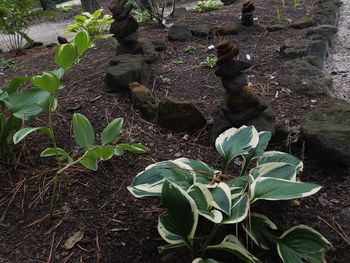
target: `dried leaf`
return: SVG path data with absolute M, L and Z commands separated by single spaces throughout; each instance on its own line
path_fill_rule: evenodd
M 75 232 L 72 236 L 68 238 L 64 244 L 64 247 L 68 250 L 73 248 L 75 244 L 81 240 L 82 240 L 82 239 L 84 235 L 84 231 L 78 230 L 80 231 Z

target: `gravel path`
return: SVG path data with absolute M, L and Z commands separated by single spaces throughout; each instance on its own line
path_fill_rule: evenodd
M 334 84 L 334 92 L 337 97 L 345 100 L 350 102 L 350 0 L 342 0 L 343 4 L 340 15 L 338 36 L 335 44 L 335 48 L 331 50 L 328 61 L 326 65 L 326 69 L 332 76 Z

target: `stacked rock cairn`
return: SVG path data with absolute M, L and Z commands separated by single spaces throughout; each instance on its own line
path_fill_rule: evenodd
M 241 25 L 244 26 L 252 26 L 254 25 L 254 21 L 253 12 L 255 9 L 255 7 L 252 1 L 250 0 L 245 0 L 243 3 L 242 8 Z
M 239 53 L 239 49 L 232 46 L 229 40 L 223 40 L 216 46 L 218 58 L 215 74 L 220 77 L 224 88 L 225 88 L 225 99 L 224 104 L 220 105 L 214 114 L 214 124 L 211 137 L 214 140 L 223 130 L 233 127 L 239 127 L 243 125 L 258 125 L 263 122 L 261 119 L 274 119 L 273 114 L 268 113 L 266 118 L 266 112 L 264 118 L 260 116 L 268 107 L 254 92 L 248 82 L 246 74 L 242 71 L 250 67 L 251 63 L 235 59 Z

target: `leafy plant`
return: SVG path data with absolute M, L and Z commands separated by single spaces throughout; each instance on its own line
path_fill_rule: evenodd
M 165 77 L 162 75 L 159 76 L 162 83 L 166 85 L 170 85 L 171 83 L 171 79 L 167 77 Z
M 184 64 L 184 62 L 181 58 L 177 58 L 173 61 L 174 63 L 175 64 L 179 65 L 180 64 Z
M 191 45 L 187 45 L 184 50 L 184 52 L 188 53 L 189 54 L 194 54 L 196 52 L 196 48 L 195 47 Z
M 111 36 L 109 33 L 109 28 L 113 21 L 112 16 L 107 14 L 102 17 L 103 9 L 98 9 L 92 14 L 85 12 L 80 15 L 75 16 L 75 24 L 69 26 L 65 32 L 68 33 L 84 31 L 88 32 L 91 37 L 93 42 L 97 40 L 109 38 Z
M 194 10 L 200 12 L 205 12 L 209 11 L 216 10 L 223 6 L 223 4 L 221 3 L 216 2 L 213 0 L 206 0 L 202 1 L 198 1 L 197 5 L 195 6 Z
M 261 249 L 268 249 L 276 247 L 279 255 L 285 263 L 305 262 L 314 263 L 322 263 L 326 251 L 332 246 L 323 236 L 313 229 L 304 225 L 294 226 L 279 236 L 275 234 L 277 227 L 268 217 L 262 214 L 252 212 L 253 206 L 261 200 L 273 201 L 282 200 L 292 200 L 313 195 L 321 189 L 319 185 L 299 181 L 296 176 L 303 168 L 303 163 L 295 157 L 286 153 L 275 151 L 265 151 L 271 136 L 271 132 L 259 132 L 252 126 L 243 126 L 238 129 L 232 128 L 221 134 L 216 140 L 215 146 L 217 151 L 223 160 L 223 165 L 220 172 L 201 161 L 183 158 L 155 163 L 147 167 L 135 177 L 128 189 L 132 195 L 138 198 L 149 196 L 161 197 L 162 204 L 166 209 L 166 213 L 159 215 L 158 226 L 159 235 L 169 244 L 159 248 L 160 253 L 172 249 L 184 247 L 191 251 L 195 262 L 216 262 L 213 257 L 223 255 L 226 262 L 233 262 L 231 257 L 238 258 L 243 262 L 255 263 L 261 261 L 245 248 L 240 239 L 244 237 L 249 238 Z M 227 169 L 234 159 L 239 158 L 242 162 L 240 173 L 230 174 Z M 229 234 L 222 239 L 224 226 L 236 225 L 236 235 Z M 239 235 L 238 224 L 241 226 L 246 235 Z M 206 231 L 208 227 L 212 229 L 210 233 Z M 206 228 L 198 227 L 205 224 Z M 217 240 L 222 240 L 219 244 Z
M 147 22 L 149 22 L 153 20 L 153 18 L 152 16 L 147 9 L 142 9 L 138 6 L 137 6 L 133 8 L 133 12 L 135 16 L 138 23 L 142 25 L 143 24 Z
M 7 59 L 3 57 L 0 54 L 0 71 L 6 70 L 7 69 L 16 68 L 17 64 L 17 61 L 12 59 Z
M 217 57 L 214 55 L 210 55 L 209 57 L 205 57 L 207 58 L 202 62 L 199 64 L 210 68 L 214 68 L 216 66 L 218 58 L 217 60 Z

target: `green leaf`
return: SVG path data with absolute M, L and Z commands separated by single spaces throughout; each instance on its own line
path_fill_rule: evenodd
M 128 151 L 134 154 L 139 154 L 146 153 L 150 151 L 149 148 L 146 147 L 140 144 L 118 144 L 119 148 L 120 148 L 125 151 Z
M 68 153 L 64 150 L 60 148 L 47 148 L 41 153 L 40 157 L 45 157 L 60 156 L 59 160 L 60 159 L 62 161 L 67 159 L 71 159 L 71 158 Z
M 111 146 L 98 146 L 100 147 L 96 147 L 90 150 L 96 157 L 102 160 L 107 160 L 113 157 L 114 153 L 114 148 Z
M 56 92 L 60 86 L 60 82 L 57 76 L 52 73 L 48 72 L 45 72 L 41 75 L 40 75 L 32 77 L 32 82 L 34 86 L 49 92 L 52 93 Z
M 218 261 L 211 259 L 207 259 L 197 258 L 193 260 L 192 263 L 219 263 Z
M 277 230 L 277 228 L 275 224 L 268 218 L 264 215 L 256 213 L 251 213 L 250 216 L 243 226 L 243 227 L 247 233 L 257 246 L 258 246 L 263 249 L 269 249 L 273 240 L 273 236 L 268 232 L 271 230 Z
M 177 160 L 186 164 L 189 165 L 196 176 L 196 182 L 203 184 L 208 186 L 212 184 L 212 181 L 215 176 L 216 171 L 203 162 L 199 160 L 194 160 L 186 158 L 179 158 L 181 159 L 177 159 Z
M 178 185 L 186 191 L 194 184 L 195 180 L 195 175 L 192 171 L 191 167 L 184 163 L 180 161 L 176 160 L 166 161 L 153 164 L 149 166 L 143 171 L 136 176 L 131 184 L 128 189 L 135 197 L 154 196 L 160 196 L 162 187 L 165 179 Z
M 312 195 L 318 192 L 321 188 L 321 186 L 315 184 L 309 183 L 295 182 L 283 179 L 264 177 L 260 177 L 253 181 L 251 188 L 251 199 L 254 202 L 260 199 L 263 200 L 287 200 L 300 198 Z
M 297 170 L 297 166 L 293 164 L 286 163 L 280 162 L 268 162 L 270 163 L 265 163 L 260 165 L 256 167 L 250 171 L 250 175 L 254 177 L 254 179 L 255 179 L 259 177 L 267 177 L 283 179 L 287 180 L 296 181 Z
M 83 31 L 79 31 L 76 35 L 73 40 L 74 45 L 75 44 L 78 54 L 78 55 L 82 55 L 90 46 L 91 45 L 90 36 L 84 29 Z
M 91 148 L 94 143 L 95 139 L 95 133 L 93 127 L 90 122 L 84 115 L 78 113 L 74 113 L 72 122 L 73 128 L 73 132 L 76 143 L 80 146 L 85 149 L 87 149 Z
M 29 77 L 13 77 L 9 85 L 5 90 L 9 95 L 13 93 L 17 92 L 18 89 L 25 83 L 29 81 L 30 81 L 31 78 Z
M 55 94 L 51 94 L 50 96 L 46 97 L 39 101 L 38 100 L 38 105 L 46 112 L 53 112 L 57 109 L 58 103 L 57 95 Z
M 93 18 L 95 19 L 99 18 L 102 14 L 103 9 L 97 9 L 92 15 Z
M 123 119 L 121 118 L 116 118 L 105 127 L 101 134 L 101 142 L 104 146 L 105 145 L 113 141 L 114 140 L 116 140 L 120 133 L 122 129 L 123 125 Z
M 249 194 L 245 193 L 241 196 L 239 196 L 235 198 L 231 201 L 232 203 L 231 211 L 229 216 L 225 216 L 223 222 L 221 223 L 226 224 L 234 224 L 238 223 L 242 221 L 248 216 L 250 202 L 249 204 L 249 200 L 248 195 Z
M 251 263 L 260 263 L 260 261 L 249 252 L 234 235 L 227 235 L 221 243 L 217 245 L 208 246 L 206 250 L 218 250 L 222 252 L 225 252 L 229 254 L 233 255 L 238 258 L 244 262 Z
M 306 262 L 313 263 L 318 263 L 325 262 L 324 255 L 325 257 L 325 253 L 331 246 L 330 242 L 326 239 L 319 233 L 315 230 L 307 226 L 303 225 L 298 225 L 286 231 L 281 237 L 276 240 L 277 244 L 277 249 L 280 256 L 284 263 L 302 263 Z
M 119 147 L 120 146 L 115 146 L 114 149 L 114 155 L 120 157 L 118 156 L 122 156 L 124 154 L 124 150 Z
M 230 179 L 224 182 L 230 187 L 231 192 L 231 196 L 234 195 L 241 194 L 247 189 L 248 185 L 252 180 L 253 179 L 249 176 L 248 175 L 244 176 L 241 176 Z
M 167 208 L 167 215 L 161 215 L 159 218 L 158 230 L 163 239 L 169 243 L 174 244 L 184 241 L 189 244 L 192 244 L 193 239 L 197 225 L 198 221 L 198 211 L 195 203 L 191 197 L 181 188 L 177 185 L 166 180 L 165 181 L 162 190 L 161 196 L 162 200 L 162 204 Z M 181 241 L 177 238 L 173 239 L 169 233 L 174 233 L 177 237 L 181 237 Z
M 23 128 L 16 132 L 13 136 L 13 140 L 14 144 L 17 144 L 30 134 L 36 131 L 40 131 L 48 135 L 49 137 L 51 134 L 50 129 L 43 127 L 25 127 L 27 128 Z
M 90 170 L 97 171 L 98 169 L 98 161 L 99 157 L 97 157 L 93 151 L 89 150 L 88 150 L 81 161 L 80 162 L 84 167 Z
M 238 129 L 234 128 L 230 128 L 223 133 L 219 135 L 215 142 L 215 146 L 219 154 L 223 157 L 226 164 L 227 164 L 234 158 L 241 155 L 248 154 L 252 149 L 256 147 L 259 141 L 259 135 L 256 129 L 252 126 L 246 127 L 248 126 L 243 126 Z
M 221 212 L 212 208 L 213 198 L 211 193 L 205 186 L 200 184 L 198 184 L 191 186 L 191 187 L 187 192 L 195 202 L 196 205 L 200 215 L 217 224 L 221 223 L 223 217 Z
M 78 54 L 76 46 L 72 43 L 67 43 L 69 44 L 63 44 L 58 46 L 56 50 L 55 60 L 57 64 L 65 70 L 66 70 L 72 66 L 76 61 L 78 57 Z
M 297 158 L 292 155 L 283 152 L 275 151 L 267 151 L 269 152 L 265 152 L 262 156 L 261 155 L 258 161 L 260 165 L 261 164 L 272 162 L 279 162 L 292 164 L 297 166 L 297 173 L 298 173 L 303 170 L 303 163 Z
M 59 79 L 61 79 L 63 76 L 65 72 L 66 71 L 62 68 L 58 68 L 49 72 L 53 74 Z
M 229 187 L 226 183 L 220 182 L 216 188 L 212 191 L 213 201 L 213 206 L 218 209 L 229 215 L 231 214 L 231 192 Z
M 271 132 L 267 131 L 263 131 L 258 133 L 259 137 L 259 141 L 256 147 L 248 154 L 244 155 L 245 159 L 247 160 L 251 160 L 263 154 L 266 149 L 271 138 Z

